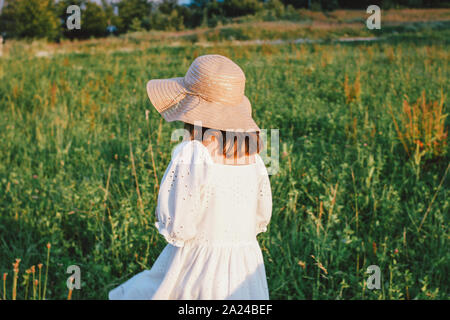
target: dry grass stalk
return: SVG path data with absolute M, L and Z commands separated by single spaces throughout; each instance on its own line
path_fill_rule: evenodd
M 427 102 L 424 90 L 421 96 L 415 103 L 411 104 L 405 98 L 398 121 L 395 116 L 391 105 L 388 105 L 398 137 L 405 151 L 409 156 L 413 155 L 421 157 L 425 155 L 431 157 L 438 157 L 444 155 L 446 151 L 448 131 L 445 125 L 445 119 L 447 115 L 443 113 L 444 96 L 442 92 L 440 102 L 434 101 Z
M 360 77 L 360 73 L 359 69 L 354 80 L 353 84 L 349 83 L 348 75 L 347 74 L 345 75 L 344 86 L 344 92 L 346 100 L 346 103 L 349 104 L 354 101 L 358 101 L 360 100 L 361 90 Z

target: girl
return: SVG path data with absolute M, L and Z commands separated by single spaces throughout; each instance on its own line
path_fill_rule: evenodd
M 270 184 L 267 170 L 259 154 L 262 145 L 259 135 L 260 129 L 252 119 L 250 103 L 244 94 L 245 76 L 240 67 L 226 57 L 218 55 L 207 55 L 196 58 L 183 78 L 150 80 L 147 85 L 147 91 L 150 101 L 166 121 L 184 121 L 188 134 L 183 141 L 173 149 L 171 160 L 161 182 L 156 210 L 156 227 L 169 243 L 154 263 L 153 267 L 136 275 L 109 293 L 109 299 L 269 299 L 267 283 L 262 253 L 256 238 L 257 234 L 265 231 L 271 217 L 272 203 Z

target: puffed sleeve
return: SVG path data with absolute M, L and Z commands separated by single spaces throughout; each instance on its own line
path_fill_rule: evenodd
M 199 141 L 186 141 L 179 144 L 172 153 L 172 158 L 161 181 L 156 210 L 157 221 L 155 225 L 160 233 L 164 236 L 168 243 L 178 247 L 184 246 L 185 242 L 192 239 L 196 236 L 198 218 L 204 209 L 202 193 L 205 182 L 207 178 L 209 160 L 206 154 L 207 150 Z
M 268 173 L 263 161 L 259 155 L 257 155 L 257 159 L 259 168 L 258 191 L 257 209 L 256 218 L 256 234 L 267 231 L 267 226 L 270 221 L 272 213 L 272 195 L 269 177 Z

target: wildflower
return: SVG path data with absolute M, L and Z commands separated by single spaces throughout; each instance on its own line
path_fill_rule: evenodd
M 6 280 L 8 273 L 4 273 L 3 276 L 3 281 L 7 281 Z
M 304 261 L 299 260 L 298 263 L 299 266 L 303 268 L 301 269 L 305 269 L 306 265 Z
M 326 268 L 324 267 L 320 261 L 318 261 L 314 255 L 311 255 L 311 256 L 316 262 L 315 264 L 326 274 L 328 274 L 328 272 Z
M 18 272 L 19 270 L 19 266 L 21 259 L 16 259 L 15 263 L 13 263 L 14 272 Z
M 419 145 L 420 148 L 423 148 L 424 145 L 423 144 L 420 140 L 416 140 L 415 143 Z

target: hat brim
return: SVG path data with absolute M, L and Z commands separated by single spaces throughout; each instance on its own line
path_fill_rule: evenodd
M 150 80 L 147 84 L 147 94 L 152 104 L 165 120 L 169 122 L 176 121 L 182 121 L 188 123 L 201 125 L 203 127 L 227 131 L 244 131 L 248 132 L 261 131 L 251 116 L 251 104 L 245 95 L 239 104 L 231 106 L 209 101 L 197 95 L 188 94 L 185 86 L 183 77 L 178 78 L 164 79 L 156 79 Z

